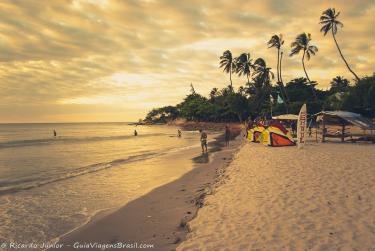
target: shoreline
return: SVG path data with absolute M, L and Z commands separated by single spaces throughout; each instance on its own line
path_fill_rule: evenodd
M 63 244 L 62 250 L 77 250 L 73 245 L 77 242 L 82 243 L 94 243 L 113 244 L 119 242 L 125 243 L 152 244 L 156 246 L 150 250 L 171 250 L 176 248 L 181 241 L 185 240 L 189 230 L 187 223 L 195 217 L 199 209 L 202 205 L 204 197 L 211 192 L 212 188 L 220 179 L 219 177 L 225 172 L 225 167 L 229 165 L 234 155 L 240 148 L 242 141 L 241 137 L 231 141 L 231 146 L 228 148 L 223 148 L 223 135 L 219 135 L 214 141 L 209 143 L 209 151 L 208 155 L 199 155 L 193 158 L 193 169 L 176 180 L 162 186 L 154 189 L 148 193 L 116 209 L 111 209 L 103 211 L 94 216 L 89 222 L 60 237 L 58 241 L 55 245 Z M 78 249 L 85 249 L 81 245 Z M 57 250 L 53 248 L 46 250 Z M 125 250 L 133 250 L 128 248 Z

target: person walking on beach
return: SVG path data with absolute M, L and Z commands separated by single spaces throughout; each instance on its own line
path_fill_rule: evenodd
M 228 125 L 226 125 L 225 130 L 225 143 L 226 147 L 229 147 L 230 135 L 231 137 L 230 133 L 231 135 L 230 129 Z
M 203 153 L 206 151 L 207 154 L 207 136 L 206 132 L 205 132 L 201 129 L 199 130 L 200 134 L 200 138 L 202 150 L 202 154 Z
M 179 138 L 183 135 L 182 134 L 180 130 L 179 128 L 178 131 L 177 135 Z
M 134 130 L 134 136 L 137 136 L 138 135 L 137 130 Z
M 297 122 L 294 122 L 294 120 L 291 124 L 292 134 L 293 136 L 297 135 Z

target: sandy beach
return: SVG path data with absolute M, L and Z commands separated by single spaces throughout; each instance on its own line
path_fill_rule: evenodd
M 375 250 L 375 146 L 362 144 L 309 143 L 302 151 L 292 147 L 273 148 L 247 142 L 240 150 L 232 163 L 227 169 L 226 176 L 216 188 L 213 195 L 207 196 L 196 218 L 189 223 L 190 232 L 186 240 L 176 250 L 368 250 Z
M 86 225 L 61 238 L 57 245 L 62 245 L 62 250 L 97 250 L 101 250 L 98 248 L 85 246 L 91 243 L 108 244 L 114 244 L 119 242 L 130 244 L 127 248 L 121 250 L 136 250 L 136 245 L 152 245 L 151 250 L 175 250 L 178 244 L 185 239 L 188 232 L 187 222 L 195 217 L 198 209 L 202 206 L 203 200 L 206 195 L 211 193 L 213 185 L 217 183 L 221 178 L 225 169 L 229 164 L 242 143 L 242 139 L 233 140 L 230 147 L 223 147 L 221 136 L 219 140 L 209 142 L 209 153 L 204 155 L 199 154 L 200 148 L 194 148 L 189 151 L 196 151 L 196 157 L 193 157 L 194 169 L 178 179 L 163 186 L 156 188 L 149 193 L 133 201 L 118 209 L 105 212 L 98 215 Z M 186 159 L 191 153 L 184 152 L 182 156 L 177 156 L 170 162 L 178 165 L 179 161 L 187 161 Z M 105 250 L 119 250 L 115 248 L 109 248 Z M 61 248 L 50 249 L 53 250 L 61 250 Z

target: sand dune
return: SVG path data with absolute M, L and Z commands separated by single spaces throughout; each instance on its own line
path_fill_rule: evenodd
M 228 167 L 227 178 L 215 190 L 214 195 L 208 196 L 203 207 L 196 218 L 189 224 L 191 231 L 187 240 L 180 245 L 177 250 L 367 250 L 375 250 L 375 145 L 341 144 L 310 144 L 300 151 L 295 147 L 272 148 L 257 144 L 247 143 L 238 153 L 233 163 Z

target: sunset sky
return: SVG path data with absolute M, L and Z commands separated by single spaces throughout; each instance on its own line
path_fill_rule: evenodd
M 284 54 L 289 54 L 291 41 L 301 32 L 312 33 L 312 43 L 320 48 L 318 54 L 306 64 L 311 79 L 319 82 L 319 88 L 326 88 L 334 76 L 341 75 L 353 80 L 338 53 L 331 36 L 324 37 L 320 32 L 319 16 L 326 8 L 333 7 L 342 12 L 339 18 L 344 24 L 344 28 L 338 31 L 337 39 L 348 61 L 359 76 L 371 75 L 375 70 L 375 31 L 375 0 L 339 0 L 335 1 L 297 0 L 230 1 L 218 0 L 207 1 L 143 0 L 136 1 L 94 0 L 65 0 L 57 1 L 2 0 L 0 6 L 0 122 L 57 122 L 100 121 L 134 121 L 144 117 L 150 108 L 177 103 L 188 94 L 191 82 L 199 93 L 207 95 L 213 87 L 224 88 L 229 82 L 229 78 L 218 67 L 219 57 L 223 51 L 229 49 L 237 56 L 242 52 L 250 52 L 252 58 L 263 57 L 271 68 L 276 69 L 276 50 L 267 48 L 266 43 L 272 35 L 282 33 L 285 40 Z M 284 82 L 303 75 L 300 55 L 292 58 L 285 56 L 283 71 Z M 233 78 L 235 88 L 245 84 L 245 78 Z

